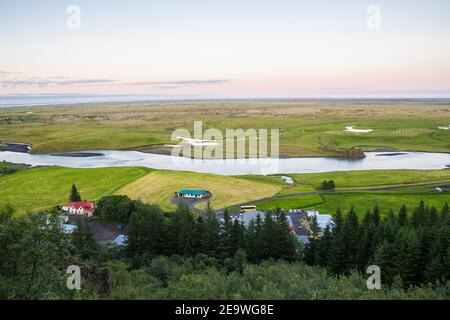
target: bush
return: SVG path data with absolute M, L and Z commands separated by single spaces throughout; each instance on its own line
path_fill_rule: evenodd
M 106 196 L 100 199 L 97 204 L 96 213 L 99 216 L 107 220 L 117 222 L 127 223 L 130 216 L 134 208 L 134 202 L 128 196 L 120 195 L 114 195 L 110 196 Z

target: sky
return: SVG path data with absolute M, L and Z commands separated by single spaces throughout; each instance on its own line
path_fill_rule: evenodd
M 362 97 L 450 97 L 450 1 L 446 0 L 370 0 L 310 0 L 238 0 L 166 0 L 162 1 L 136 0 L 100 0 L 94 1 L 70 0 L 0 0 L 0 95 L 152 95 L 163 97 L 243 98 Z M 79 20 L 76 11 L 70 10 L 74 4 L 79 10 Z

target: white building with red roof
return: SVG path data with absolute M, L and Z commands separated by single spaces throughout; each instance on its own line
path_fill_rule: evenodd
M 87 215 L 88 217 L 92 216 L 95 210 L 96 204 L 95 202 L 87 201 L 83 201 L 79 202 L 74 202 L 66 203 L 62 208 L 62 210 L 70 214 L 83 215 Z

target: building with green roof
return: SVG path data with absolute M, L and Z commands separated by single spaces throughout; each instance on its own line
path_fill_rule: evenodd
M 182 189 L 176 192 L 175 191 L 175 196 L 178 197 L 187 198 L 191 198 L 200 199 L 212 197 L 210 196 L 212 195 L 209 191 L 200 189 Z

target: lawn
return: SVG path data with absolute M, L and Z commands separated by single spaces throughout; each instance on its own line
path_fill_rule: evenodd
M 146 174 L 150 170 L 145 168 L 135 167 L 111 168 L 79 169 L 75 169 L 55 167 L 46 167 L 29 169 L 0 177 L 0 205 L 10 203 L 16 210 L 16 215 L 19 216 L 29 212 L 34 212 L 46 209 L 56 205 L 60 205 L 68 201 L 72 183 L 76 184 L 83 199 L 90 200 L 96 200 L 105 195 L 112 193 L 121 187 Z
M 440 210 L 446 202 L 450 203 L 450 194 L 448 193 L 442 194 L 431 191 L 429 192 L 424 192 L 414 193 L 410 192 L 380 193 L 376 192 L 364 193 L 338 194 L 333 194 L 323 195 L 324 202 L 314 207 L 322 212 L 331 214 L 335 212 L 338 207 L 342 209 L 344 212 L 349 210 L 353 206 L 358 216 L 362 217 L 368 209 L 373 209 L 376 204 L 380 208 L 381 215 L 385 215 L 391 207 L 396 213 L 404 203 L 410 209 L 417 207 L 417 206 L 422 199 L 427 205 L 434 206 Z
M 255 204 L 258 210 L 272 210 L 278 207 L 284 209 L 296 209 L 305 208 L 313 206 L 317 206 L 321 204 L 325 201 L 320 195 L 304 195 L 306 196 L 301 196 L 285 198 L 277 199 L 262 202 Z
M 335 213 L 338 207 L 345 213 L 353 206 L 359 217 L 362 217 L 368 209 L 373 209 L 376 204 L 379 207 L 383 216 L 392 208 L 396 212 L 404 203 L 408 208 L 413 208 L 417 206 L 422 199 L 426 204 L 434 206 L 440 210 L 446 202 L 450 204 L 450 193 L 439 193 L 430 188 L 419 188 L 417 189 L 408 189 L 384 192 L 369 192 L 333 193 L 320 195 L 308 195 L 285 198 L 267 201 L 257 204 L 257 209 L 265 210 L 272 209 L 279 207 L 285 209 L 314 209 L 318 210 L 322 213 L 331 214 Z
M 362 187 L 377 187 L 391 185 L 402 185 L 446 181 L 450 181 L 450 169 L 445 169 L 443 170 L 380 170 L 358 171 L 337 172 L 305 174 L 289 174 L 289 176 L 293 177 L 296 184 L 312 186 L 317 189 L 320 187 L 323 180 L 334 180 L 337 189 L 345 188 Z
M 314 191 L 323 179 L 334 179 L 338 188 L 381 186 L 450 180 L 450 170 L 422 171 L 411 170 L 365 171 L 342 172 L 321 174 L 305 174 L 291 175 L 295 180 L 295 185 L 289 186 L 278 176 L 258 176 L 254 175 L 232 176 L 148 169 L 139 167 L 82 169 L 77 169 L 54 167 L 27 169 L 0 177 L 0 205 L 10 202 L 16 209 L 18 215 L 49 208 L 67 201 L 72 182 L 77 185 L 83 199 L 96 200 L 105 195 L 114 194 L 123 194 L 146 202 L 160 204 L 165 210 L 172 210 L 171 199 L 174 192 L 183 188 L 196 188 L 210 190 L 213 195 L 211 202 L 216 209 L 279 195 L 294 194 Z M 409 206 L 413 206 L 422 199 L 433 205 L 440 206 L 446 201 L 450 202 L 450 195 L 437 193 L 432 188 L 418 187 L 384 192 L 362 192 L 342 193 L 338 190 L 333 194 L 299 196 L 266 201 L 257 204 L 257 209 L 272 209 L 279 207 L 286 209 L 297 208 L 315 208 L 328 213 L 334 212 L 338 206 L 347 211 L 352 204 L 360 215 L 368 208 L 372 208 L 377 202 L 382 209 L 390 207 L 397 209 L 404 203 Z M 199 208 L 205 208 L 204 202 Z
M 367 209 L 371 209 L 377 204 L 385 214 L 390 207 L 397 211 L 403 203 L 412 208 L 422 199 L 429 204 L 441 208 L 445 202 L 450 202 L 450 193 L 439 193 L 430 187 L 411 187 L 412 184 L 441 182 L 450 184 L 450 169 L 443 170 L 383 170 L 339 172 L 307 174 L 288 174 L 296 181 L 292 187 L 284 186 L 278 195 L 299 193 L 320 190 L 322 180 L 334 180 L 337 187 L 336 192 L 320 195 L 305 195 L 271 200 L 258 203 L 257 208 L 262 210 L 273 209 L 279 207 L 285 209 L 313 208 L 328 213 L 334 213 L 338 207 L 346 211 L 353 205 L 359 215 L 364 214 Z M 341 193 L 338 190 L 349 190 L 353 189 L 389 186 L 403 186 L 402 185 L 410 187 L 396 190 Z M 278 177 L 265 177 L 270 179 Z
M 131 183 L 116 191 L 116 194 L 122 194 L 134 199 L 140 199 L 145 202 L 158 204 L 164 209 L 171 210 L 175 207 L 170 203 L 174 193 L 180 189 L 206 189 L 212 193 L 211 203 L 214 208 L 219 209 L 241 203 L 275 195 L 282 189 L 281 185 L 276 183 L 271 179 L 263 179 L 260 181 L 257 179 L 223 176 L 219 175 L 172 171 L 153 171 Z M 204 203 L 199 207 L 204 208 Z

